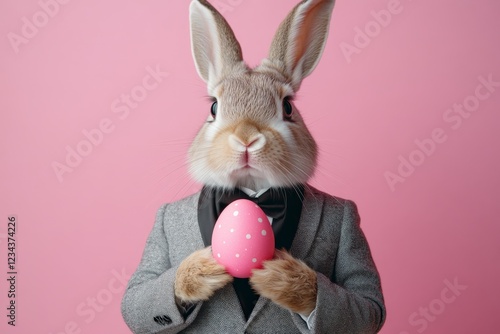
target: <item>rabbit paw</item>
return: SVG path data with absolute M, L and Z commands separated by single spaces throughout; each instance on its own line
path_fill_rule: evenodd
M 196 251 L 182 261 L 176 273 L 174 287 L 175 295 L 180 301 L 189 303 L 208 300 L 213 294 L 217 290 L 221 288 L 233 280 L 233 277 L 228 274 L 223 266 L 216 262 L 212 255 L 211 248 L 207 248 Z
M 317 276 L 315 271 L 309 267 L 303 262 L 294 258 L 288 252 L 276 250 L 274 259 L 263 263 L 263 269 L 258 269 L 254 270 L 250 282 L 253 288 L 258 294 L 271 300 L 275 303 L 294 312 L 307 316 L 316 308 L 317 286 Z

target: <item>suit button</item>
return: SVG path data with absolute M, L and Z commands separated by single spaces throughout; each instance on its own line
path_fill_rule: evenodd
M 152 319 L 158 324 L 163 325 L 163 326 L 168 325 L 172 323 L 172 321 L 170 317 L 166 315 L 162 315 L 160 316 L 156 316 Z

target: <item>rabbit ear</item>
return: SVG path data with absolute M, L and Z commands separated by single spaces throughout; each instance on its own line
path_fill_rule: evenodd
M 236 39 L 232 30 L 226 21 L 222 16 L 211 4 L 204 0 L 193 0 L 190 6 L 190 22 L 191 44 L 194 61 L 199 75 L 209 86 L 214 84 L 226 73 L 232 70 L 236 66 L 242 66 L 242 54 L 240 45 Z
M 295 91 L 300 87 L 301 81 L 313 71 L 319 61 L 325 45 L 328 34 L 331 15 L 335 0 L 304 0 L 298 4 L 281 24 L 275 35 L 270 49 L 269 58 L 273 63 L 283 68 L 284 73 L 291 81 L 292 86 Z

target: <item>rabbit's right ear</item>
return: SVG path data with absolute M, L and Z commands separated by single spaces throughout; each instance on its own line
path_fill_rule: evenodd
M 289 78 L 291 85 L 296 92 L 300 86 L 302 80 L 312 72 L 318 63 L 324 48 L 328 34 L 331 15 L 335 0 L 303 0 L 294 8 L 280 26 L 276 33 L 272 43 L 268 59 L 280 68 L 284 75 Z
M 241 47 L 236 39 L 232 30 L 224 18 L 211 4 L 204 0 L 192 0 L 190 7 L 190 28 L 192 53 L 198 73 L 203 80 L 208 84 L 209 88 L 215 84 L 227 73 L 232 72 L 236 66 L 243 66 Z

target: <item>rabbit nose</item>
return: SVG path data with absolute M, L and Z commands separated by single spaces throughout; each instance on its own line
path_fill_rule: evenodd
M 229 137 L 229 143 L 231 147 L 235 150 L 242 152 L 246 151 L 248 152 L 252 152 L 256 151 L 260 149 L 265 145 L 266 141 L 265 136 L 259 133 L 252 136 L 247 139 L 243 139 L 236 135 L 232 134 Z

